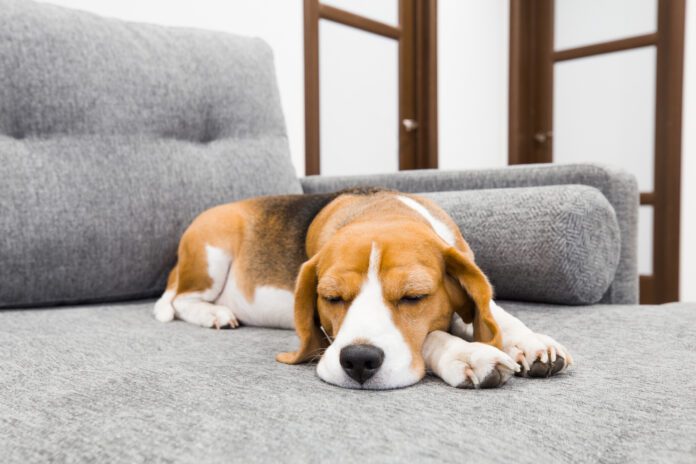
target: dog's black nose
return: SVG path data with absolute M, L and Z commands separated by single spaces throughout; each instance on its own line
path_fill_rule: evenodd
M 383 350 L 375 346 L 367 344 L 353 344 L 343 348 L 340 353 L 340 363 L 346 373 L 353 379 L 362 384 L 372 377 L 378 371 L 382 364 L 384 359 L 384 354 Z

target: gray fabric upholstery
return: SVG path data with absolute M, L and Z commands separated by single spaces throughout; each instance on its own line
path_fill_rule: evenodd
M 408 192 L 430 192 L 572 184 L 580 184 L 595 187 L 605 196 L 615 211 L 621 235 L 621 256 L 614 280 L 602 299 L 606 303 L 634 304 L 638 302 L 637 234 L 639 194 L 635 178 L 627 172 L 605 166 L 587 164 L 579 165 L 541 165 L 512 166 L 501 169 L 488 169 L 465 171 L 436 171 L 430 170 L 408 171 L 391 174 L 361 176 L 327 177 L 313 176 L 301 179 L 305 193 L 327 192 L 354 186 L 380 185 Z
M 196 214 L 213 205 L 258 195 L 302 192 L 291 163 L 270 49 L 263 41 L 220 33 L 128 23 L 25 0 L 0 0 L 0 232 L 0 307 L 154 296 L 162 287 L 182 230 Z
M 292 331 L 246 328 L 214 331 L 179 322 L 161 324 L 151 317 L 152 302 L 52 310 L 0 311 L 0 454 L 5 463 L 47 462 L 362 462 L 504 462 L 527 463 L 586 462 L 696 462 L 696 379 L 690 367 L 696 363 L 696 305 L 572 307 L 500 303 L 536 330 L 554 337 L 571 349 L 577 365 L 569 372 L 550 379 L 513 379 L 500 390 L 455 390 L 433 377 L 404 390 L 373 392 L 345 390 L 320 382 L 312 365 L 287 366 L 274 361 L 274 354 L 297 345 Z
M 620 234 L 614 210 L 603 195 L 593 187 L 574 185 L 561 186 L 444 192 L 424 194 L 444 208 L 457 223 L 476 256 L 476 261 L 494 286 L 497 298 L 521 301 L 536 301 L 565 304 L 593 304 L 600 300 L 613 280 L 619 260 L 621 244 Z

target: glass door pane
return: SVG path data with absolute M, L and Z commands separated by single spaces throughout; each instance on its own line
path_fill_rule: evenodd
M 641 206 L 639 210 L 638 258 L 638 270 L 641 275 L 651 275 L 653 271 L 652 261 L 653 261 L 653 206 Z
M 657 0 L 555 0 L 555 50 L 559 50 L 621 39 L 655 32 L 657 24 Z
M 328 21 L 320 21 L 320 137 L 321 171 L 323 175 L 343 175 L 394 172 L 398 170 L 398 42 L 393 40 Z
M 555 162 L 566 163 L 597 162 L 622 167 L 637 176 L 640 190 L 646 192 L 653 191 L 656 55 L 654 46 L 639 49 L 562 62 L 555 64 L 553 157 Z
M 443 169 L 465 169 L 506 166 L 508 158 L 508 101 L 509 25 L 504 19 L 509 17 L 509 0 L 438 0 L 438 99 L 439 167 Z
M 331 6 L 378 21 L 396 26 L 399 22 L 398 0 L 321 0 L 321 3 Z

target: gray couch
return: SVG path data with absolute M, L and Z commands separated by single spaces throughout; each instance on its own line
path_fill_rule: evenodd
M 634 179 L 619 170 L 593 165 L 519 167 L 467 172 L 426 171 L 359 177 L 297 179 L 290 160 L 270 50 L 262 41 L 218 33 L 127 23 L 23 0 L 0 0 L 0 457 L 1 462 L 623 462 L 696 462 L 695 305 L 637 306 L 636 240 L 638 196 Z M 178 322 L 162 325 L 151 316 L 153 299 L 161 291 L 181 232 L 197 213 L 212 205 L 260 195 L 331 191 L 354 185 L 379 185 L 428 194 L 453 215 L 493 283 L 502 305 L 537 330 L 557 338 L 573 352 L 577 366 L 557 377 L 533 380 L 516 378 L 496 390 L 457 390 L 432 377 L 404 390 L 373 392 L 344 390 L 320 382 L 312 365 L 288 366 L 274 362 L 274 355 L 298 343 L 293 332 L 253 328 L 213 331 Z

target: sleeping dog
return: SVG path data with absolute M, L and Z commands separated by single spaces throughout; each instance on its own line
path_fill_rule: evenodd
M 354 189 L 331 194 L 260 197 L 214 207 L 199 215 L 183 234 L 178 250 L 178 262 L 170 274 L 166 290 L 154 306 L 155 317 L 163 323 L 177 318 L 206 328 L 235 327 L 242 325 L 295 329 L 300 341 L 296 351 L 277 354 L 277 361 L 289 364 L 318 360 L 317 375 L 326 382 L 346 388 L 382 389 L 397 388 L 415 384 L 429 371 L 454 387 L 484 388 L 502 386 L 514 374 L 531 377 L 545 377 L 559 373 L 573 362 L 565 347 L 548 336 L 536 333 L 493 302 L 491 285 L 474 261 L 474 255 L 453 220 L 440 208 L 425 198 L 382 189 Z

